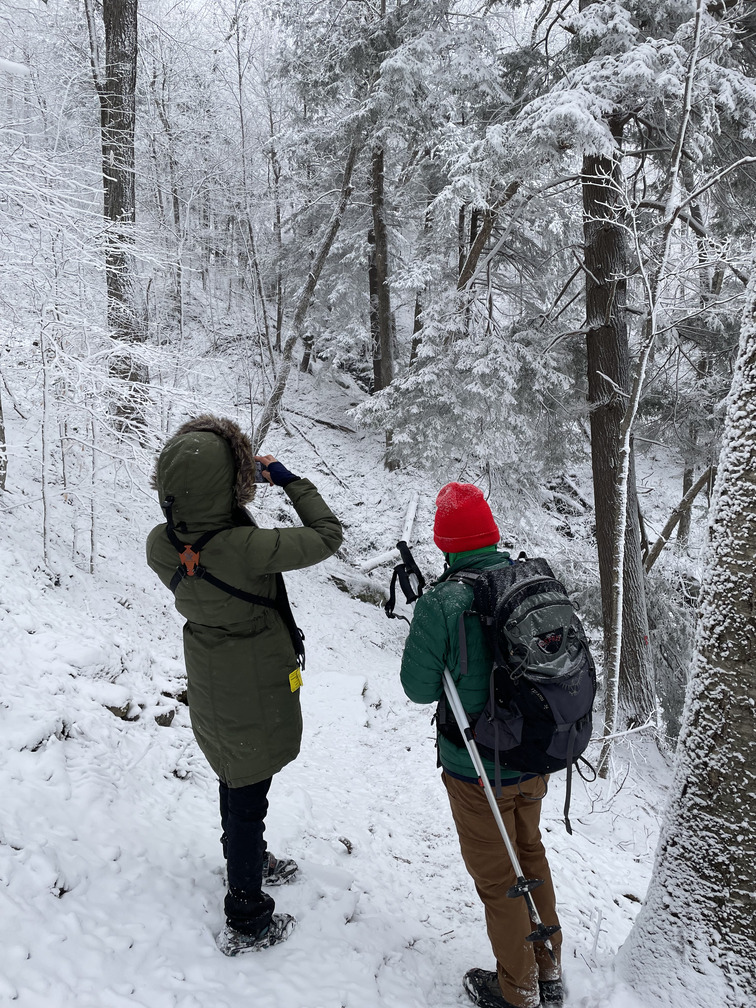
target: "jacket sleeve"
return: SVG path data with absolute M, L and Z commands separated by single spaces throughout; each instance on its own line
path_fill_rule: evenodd
M 302 523 L 303 527 L 275 529 L 251 528 L 247 534 L 244 548 L 249 552 L 250 567 L 261 574 L 270 574 L 295 570 L 314 565 L 334 554 L 342 543 L 343 533 L 341 524 L 322 498 L 313 484 L 308 479 L 299 479 L 285 486 L 284 491 L 292 502 Z
M 430 590 L 417 601 L 413 618 L 405 644 L 401 667 L 401 683 L 406 694 L 413 702 L 425 704 L 437 701 L 443 693 L 443 672 L 448 662 L 449 640 L 447 624 L 441 604 L 440 593 Z

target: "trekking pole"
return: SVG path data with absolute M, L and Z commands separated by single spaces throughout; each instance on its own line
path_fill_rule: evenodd
M 516 884 L 507 891 L 508 898 L 524 897 L 527 905 L 534 931 L 525 937 L 529 942 L 542 941 L 555 965 L 556 959 L 550 939 L 551 935 L 560 930 L 559 925 L 545 926 L 541 920 L 531 894 L 532 890 L 543 884 L 543 879 L 525 879 L 515 850 L 507 831 L 486 772 L 467 717 L 449 669 L 445 668 L 443 674 L 445 692 L 488 801 L 505 845 L 516 876 Z

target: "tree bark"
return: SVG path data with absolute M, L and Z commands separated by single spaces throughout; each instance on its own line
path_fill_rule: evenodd
M 393 325 L 392 321 L 388 263 L 388 233 L 385 216 L 384 181 L 385 155 L 382 145 L 374 145 L 371 154 L 371 193 L 372 227 L 368 235 L 369 259 L 370 325 L 373 354 L 373 391 L 380 391 L 388 386 L 393 379 Z
M 412 368 L 417 359 L 422 341 L 423 321 L 423 304 L 421 292 L 417 291 L 413 315 L 413 327 L 411 348 L 408 367 Z
M 108 317 L 111 333 L 118 338 L 133 339 L 136 329 L 136 315 L 134 311 L 132 280 L 127 251 L 128 235 L 122 226 L 135 224 L 135 107 L 137 32 L 137 0 L 106 0 L 103 4 L 103 18 L 105 33 L 105 66 L 99 89 L 100 103 L 104 195 L 103 206 L 105 218 L 113 225 L 106 253 L 106 279 L 108 295 Z
M 681 546 L 686 547 L 689 540 L 691 521 L 691 510 L 689 508 L 679 515 L 679 521 L 677 524 L 677 541 Z M 690 464 L 685 467 L 683 474 L 682 489 L 683 499 L 685 499 L 689 491 L 694 484 L 695 472 L 694 464 Z M 696 426 L 692 423 L 688 425 L 689 434 L 694 444 L 697 435 Z M 647 565 L 647 559 L 643 562 Z M 645 566 L 648 572 L 649 567 Z
M 748 295 L 739 356 L 730 396 L 714 496 L 691 679 L 677 755 L 670 805 L 665 815 L 650 887 L 643 907 L 618 959 L 621 971 L 646 1005 L 660 1004 L 672 986 L 690 1008 L 708 1008 L 713 1004 L 739 1006 L 753 1003 L 756 948 L 753 938 L 756 882 L 756 736 L 753 725 L 756 702 L 756 582 L 753 565 L 756 544 L 756 290 L 752 282 Z
M 105 237 L 105 265 L 108 329 L 113 338 L 128 344 L 142 341 L 144 337 L 142 313 L 138 310 L 131 250 L 132 231 L 136 218 L 135 195 L 135 102 L 137 51 L 137 0 L 103 0 L 102 11 L 104 30 L 104 66 L 100 59 L 98 38 L 92 0 L 84 0 L 89 32 L 92 73 L 99 101 L 103 184 L 103 213 L 108 224 Z M 127 425 L 141 425 L 143 421 L 139 402 L 142 396 L 134 389 L 134 384 L 148 381 L 147 368 L 125 347 L 110 360 L 109 374 L 132 387 L 114 403 L 114 413 Z
M 625 234 L 617 222 L 619 174 L 618 163 L 610 157 L 585 157 L 582 175 L 586 279 L 587 367 L 596 530 L 604 626 L 605 656 L 611 654 L 612 618 L 612 589 L 615 571 L 613 541 L 618 522 L 618 487 L 620 438 L 630 377 L 630 367 L 626 309 L 627 252 Z M 631 462 L 627 497 L 619 685 L 619 708 L 629 721 L 645 721 L 655 704 L 642 563 L 634 466 Z M 617 139 L 621 136 L 622 126 L 617 121 L 612 125 Z

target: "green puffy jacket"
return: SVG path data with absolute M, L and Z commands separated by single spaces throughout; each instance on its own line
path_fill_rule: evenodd
M 469 616 L 465 623 L 468 660 L 468 674 L 462 677 L 459 664 L 458 622 L 460 614 L 470 607 L 473 597 L 472 587 L 448 579 L 459 570 L 480 570 L 498 567 L 509 563 L 508 555 L 496 551 L 495 546 L 453 555 L 451 565 L 442 576 L 417 602 L 403 654 L 401 669 L 401 684 L 410 700 L 422 704 L 437 702 L 443 694 L 443 669 L 449 669 L 455 682 L 464 709 L 472 716 L 482 711 L 488 697 L 492 659 L 478 619 Z M 457 746 L 439 733 L 438 743 L 441 766 L 455 774 L 474 779 L 478 776 L 466 748 Z M 501 779 L 518 778 L 520 773 L 501 768 Z M 495 778 L 494 762 L 483 760 L 490 780 Z
M 200 579 L 184 577 L 176 587 L 175 606 L 186 621 L 183 636 L 191 724 L 199 746 L 218 777 L 230 787 L 240 787 L 266 779 L 298 756 L 302 727 L 299 696 L 298 662 L 288 629 L 276 610 L 242 601 Z M 248 593 L 275 598 L 277 573 L 308 567 L 331 556 L 343 542 L 341 525 L 308 479 L 298 479 L 284 488 L 304 527 L 267 529 L 257 527 L 242 506 L 248 496 L 254 465 L 248 440 L 232 422 L 202 417 L 197 431 L 191 421 L 167 444 L 159 458 L 154 481 L 161 500 L 173 495 L 173 520 L 181 542 L 194 543 L 204 531 L 222 529 L 201 551 L 201 565 L 216 577 Z M 147 540 L 147 562 L 165 585 L 169 585 L 179 563 L 177 551 L 168 538 L 165 523 L 153 529 Z

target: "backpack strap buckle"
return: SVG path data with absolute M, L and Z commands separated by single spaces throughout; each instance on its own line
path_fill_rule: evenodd
M 195 576 L 202 577 L 204 570 L 199 564 L 200 556 L 199 551 L 193 551 L 191 544 L 185 544 L 183 552 L 179 552 L 179 558 L 181 562 L 180 568 L 184 576 L 192 577 Z

